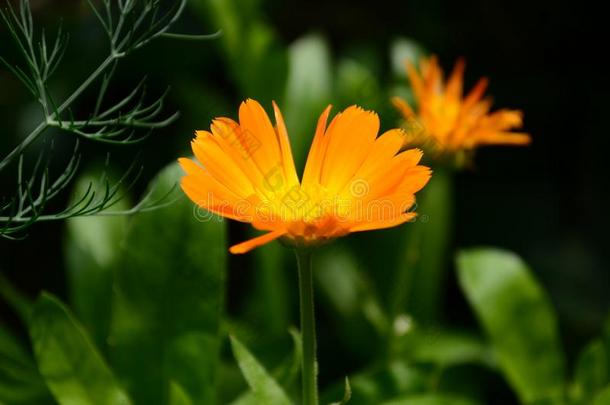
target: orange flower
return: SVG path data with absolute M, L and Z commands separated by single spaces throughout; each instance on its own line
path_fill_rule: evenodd
M 276 122 L 275 128 L 261 105 L 256 100 L 247 100 L 241 104 L 239 111 L 239 123 L 227 118 L 216 118 L 211 125 L 211 131 L 197 131 L 191 147 L 198 162 L 185 158 L 178 159 L 185 173 L 180 186 L 191 200 L 208 211 L 233 220 L 251 223 L 256 229 L 269 231 L 263 235 L 231 247 L 231 253 L 243 253 L 279 238 L 292 245 L 303 246 L 319 244 L 347 233 L 392 227 L 413 219 L 417 214 L 407 211 L 414 205 L 414 194 L 426 184 L 431 174 L 430 169 L 417 165 L 423 153 L 416 149 L 399 152 L 405 138 L 401 129 L 390 130 L 378 137 L 379 119 L 376 113 L 353 106 L 336 115 L 328 126 L 326 125 L 331 106 L 326 108 L 319 119 L 302 180 L 298 179 L 293 160 L 287 132 L 280 110 L 273 104 Z
M 407 121 L 407 125 L 416 131 L 410 131 L 411 138 L 409 143 L 425 146 L 434 154 L 454 154 L 461 151 L 470 151 L 481 145 L 503 144 L 508 145 L 525 145 L 531 142 L 529 134 L 511 131 L 522 126 L 522 113 L 517 110 L 503 109 L 490 113 L 491 99 L 482 98 L 488 83 L 487 79 L 482 78 L 467 95 L 463 97 L 463 79 L 465 63 L 462 59 L 458 60 L 449 78 L 445 83 L 442 70 L 439 66 L 437 58 L 433 56 L 420 62 L 420 74 L 409 61 L 406 61 L 407 71 L 419 110 L 416 115 L 406 102 L 397 96 L 391 100 Z

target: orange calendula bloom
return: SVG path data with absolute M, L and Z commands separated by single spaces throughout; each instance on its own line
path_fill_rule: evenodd
M 482 98 L 488 83 L 487 79 L 482 78 L 467 95 L 463 97 L 463 79 L 465 64 L 463 60 L 458 60 L 448 80 L 444 81 L 443 72 L 438 63 L 437 57 L 421 60 L 419 71 L 407 60 L 407 71 L 418 107 L 417 115 L 405 101 L 396 96 L 391 100 L 413 131 L 409 131 L 411 136 L 410 143 L 424 145 L 433 153 L 438 154 L 470 151 L 481 145 L 528 145 L 531 140 L 529 134 L 512 131 L 522 126 L 522 113 L 517 110 L 502 109 L 494 112 L 490 112 L 492 101 L 488 98 Z
M 427 167 L 417 165 L 423 153 L 416 149 L 401 151 L 405 134 L 399 129 L 390 130 L 378 137 L 379 119 L 376 113 L 353 106 L 336 115 L 327 127 L 331 106 L 326 108 L 319 119 L 302 179 L 297 176 L 286 128 L 280 110 L 273 104 L 276 123 L 275 127 L 258 101 L 247 100 L 239 107 L 239 122 L 226 118 L 217 118 L 212 122 L 210 131 L 197 131 L 192 146 L 196 161 L 185 158 L 178 159 L 186 174 L 181 180 L 181 187 L 190 199 L 204 209 L 230 219 L 251 223 L 255 228 L 268 232 L 263 235 L 231 247 L 231 253 L 243 253 L 279 238 L 292 245 L 303 246 L 319 244 L 347 233 L 392 227 L 413 219 L 417 215 L 409 210 L 415 202 L 414 194 L 428 182 L 431 172 Z

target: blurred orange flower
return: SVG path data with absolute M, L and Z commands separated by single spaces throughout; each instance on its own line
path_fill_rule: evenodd
M 486 78 L 481 78 L 471 91 L 463 97 L 463 80 L 465 64 L 462 59 L 458 60 L 450 76 L 446 82 L 436 56 L 421 60 L 419 72 L 408 60 L 406 64 L 407 71 L 418 107 L 417 115 L 403 99 L 395 96 L 391 101 L 401 113 L 410 129 L 408 144 L 423 146 L 433 154 L 454 154 L 458 152 L 472 150 L 482 145 L 525 145 L 531 142 L 530 136 L 525 133 L 512 131 L 522 126 L 522 113 L 517 110 L 503 109 L 490 113 L 492 103 L 489 98 L 482 98 L 488 83 Z
M 250 223 L 257 229 L 269 232 L 231 247 L 231 253 L 243 253 L 279 238 L 291 245 L 302 246 L 316 245 L 348 233 L 396 226 L 413 219 L 417 214 L 410 212 L 415 200 L 415 195 L 428 181 L 432 172 L 426 167 L 418 165 L 423 153 L 416 149 L 401 151 L 405 135 L 401 129 L 390 130 L 378 137 L 379 119 L 376 113 L 352 106 L 335 116 L 327 127 L 331 106 L 326 108 L 319 119 L 302 180 L 298 178 L 292 156 L 288 135 L 280 110 L 273 104 L 276 122 L 275 128 L 257 100 L 247 100 L 239 107 L 239 122 L 226 118 L 217 118 L 212 122 L 211 131 L 197 131 L 191 146 L 197 161 L 185 158 L 178 159 L 186 174 L 181 180 L 181 187 L 190 199 L 205 210 L 233 220 Z

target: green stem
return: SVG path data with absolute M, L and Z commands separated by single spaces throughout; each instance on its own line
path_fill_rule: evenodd
M 303 359 L 302 360 L 302 386 L 303 392 L 302 405 L 318 405 L 317 378 L 316 349 L 315 319 L 314 310 L 313 285 L 311 251 L 303 249 L 295 249 L 298 264 L 299 278 L 300 306 L 301 326 Z

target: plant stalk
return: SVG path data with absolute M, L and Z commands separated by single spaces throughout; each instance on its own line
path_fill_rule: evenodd
M 303 359 L 302 360 L 302 390 L 303 394 L 302 401 L 302 405 L 318 405 L 317 376 L 316 349 L 316 340 L 313 287 L 312 260 L 312 255 L 310 250 L 306 249 L 296 249 L 299 278 L 300 308 L 301 326 Z

